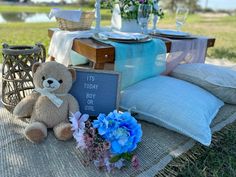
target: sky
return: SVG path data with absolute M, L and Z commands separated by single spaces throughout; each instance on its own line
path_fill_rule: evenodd
M 220 9 L 229 10 L 236 9 L 236 0 L 208 0 L 208 7 L 214 9 Z M 199 0 L 199 4 L 203 7 L 205 7 L 206 0 Z

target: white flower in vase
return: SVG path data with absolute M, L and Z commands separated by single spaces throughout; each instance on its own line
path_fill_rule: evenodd
M 111 25 L 113 30 L 118 30 L 124 32 L 140 32 L 142 31 L 140 26 L 139 26 L 137 18 L 138 14 L 138 9 L 140 4 L 147 4 L 152 5 L 152 13 L 158 17 L 161 18 L 165 15 L 164 14 L 160 9 L 158 6 L 158 0 L 105 0 L 102 2 L 106 2 L 107 6 L 112 8 L 112 12 L 113 12 L 111 21 Z

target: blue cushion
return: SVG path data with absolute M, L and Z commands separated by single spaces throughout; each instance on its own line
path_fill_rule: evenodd
M 224 104 L 223 102 L 208 92 L 197 86 L 184 81 L 165 76 L 158 76 L 140 82 L 126 89 L 121 92 L 121 96 L 120 107 L 125 110 L 132 109 L 132 111 L 137 112 L 138 116 L 137 118 L 160 125 L 190 137 L 205 145 L 210 145 L 211 141 L 211 133 L 210 124 L 216 115 L 219 110 Z
M 72 50 L 71 51 L 70 55 L 71 59 L 71 64 L 74 65 L 78 65 L 85 64 L 89 62 L 89 60 L 85 57 Z

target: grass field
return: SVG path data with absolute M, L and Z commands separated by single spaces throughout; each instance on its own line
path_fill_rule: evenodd
M 204 152 L 199 154 L 198 153 L 199 157 L 194 163 L 188 163 L 185 167 L 183 171 L 177 176 L 180 177 L 236 177 L 236 145 L 235 147 L 236 141 L 236 123 L 235 123 L 229 127 L 227 127 L 222 131 L 224 132 L 220 137 L 215 145 L 208 147 L 203 147 L 204 151 Z
M 216 43 L 214 48 L 210 48 L 208 52 L 208 56 L 212 58 L 226 58 L 236 62 L 236 36 L 235 38 L 236 30 L 236 16 L 219 17 L 209 16 L 208 17 L 196 15 L 190 15 L 185 26 L 184 26 L 183 30 L 195 34 L 209 36 L 216 38 Z M 57 27 L 56 23 L 22 23 L 12 23 L 0 24 L 0 43 L 6 42 L 10 44 L 33 44 L 38 41 L 44 43 L 48 48 L 49 42 L 49 38 L 47 38 L 47 29 L 50 27 Z M 0 6 L 0 12 L 4 12 L 8 11 L 15 12 L 23 11 L 32 12 L 49 12 L 52 7 L 44 6 L 40 7 L 22 6 Z M 167 15 L 164 19 L 159 22 L 159 28 L 175 28 L 175 21 L 173 17 Z M 110 10 L 102 10 L 103 25 L 110 25 Z M 73 7 L 71 7 L 65 7 L 69 9 Z M 84 9 L 90 9 L 85 7 Z
M 188 164 L 186 168 L 181 173 L 178 177 L 231 177 L 236 176 L 236 123 L 233 128 L 226 130 L 226 132 L 220 141 L 216 145 L 209 148 L 205 148 L 205 153 L 200 154 L 198 160 L 193 164 Z M 208 16 L 190 15 L 183 30 L 196 34 L 216 37 L 216 42 L 215 47 L 210 49 L 208 52 L 208 56 L 212 58 L 226 58 L 236 62 L 236 16 L 218 17 Z M 56 23 L 6 23 L 4 24 L 0 24 L 0 42 L 3 43 L 5 42 L 10 44 L 19 45 L 25 44 L 32 45 L 38 42 L 42 42 L 48 49 L 49 43 L 49 39 L 47 36 L 47 29 L 51 27 L 57 27 Z M 23 11 L 32 12 L 49 12 L 52 7 L 31 7 L 25 6 L 21 7 L 11 6 L 0 6 L 0 12 L 10 12 L 8 11 L 17 12 Z M 159 22 L 159 27 L 164 28 L 175 28 L 175 22 L 173 16 L 167 16 Z M 103 10 L 102 15 L 103 18 L 102 25 L 109 25 L 110 14 L 108 10 Z

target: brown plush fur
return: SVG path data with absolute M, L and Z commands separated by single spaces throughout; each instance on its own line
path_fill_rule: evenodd
M 73 96 L 68 93 L 72 85 L 72 82 L 76 75 L 75 71 L 70 69 L 69 70 L 63 65 L 56 62 L 48 62 L 43 64 L 35 63 L 32 69 L 33 73 L 33 80 L 36 88 L 44 88 L 43 83 L 44 79 L 52 78 L 57 81 L 61 81 L 59 88 L 50 93 L 61 94 L 67 94 L 58 97 L 63 100 L 63 104 L 59 108 L 52 103 L 48 98 L 48 97 L 40 95 L 39 93 L 35 92 L 28 96 L 23 99 L 15 108 L 13 113 L 16 117 L 21 118 L 30 118 L 30 124 L 26 127 L 25 132 L 26 137 L 31 141 L 37 143 L 42 141 L 47 135 L 47 128 L 53 128 L 55 136 L 60 140 L 69 140 L 72 136 L 71 127 L 68 118 L 70 113 L 74 113 L 78 111 L 79 107 L 77 102 Z

